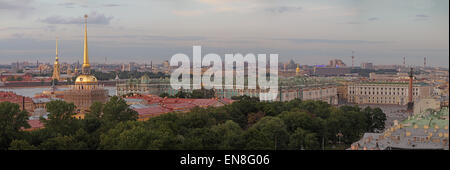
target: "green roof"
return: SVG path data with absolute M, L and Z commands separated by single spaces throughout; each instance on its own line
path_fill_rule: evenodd
M 431 113 L 425 113 L 412 116 L 405 120 L 400 123 L 405 124 L 410 124 L 411 126 L 414 124 L 418 125 L 419 127 L 423 127 L 424 125 L 428 125 L 432 126 L 437 125 L 442 128 L 442 127 L 450 125 L 449 124 L 449 119 L 448 121 L 449 114 L 449 110 L 446 106 L 444 109 L 443 107 L 440 111 Z
M 388 84 L 403 85 L 407 85 L 410 83 L 406 82 L 363 82 L 359 84 Z M 418 86 L 416 85 L 421 86 L 428 86 L 429 84 L 421 82 L 415 82 L 417 83 L 413 83 L 413 85 Z

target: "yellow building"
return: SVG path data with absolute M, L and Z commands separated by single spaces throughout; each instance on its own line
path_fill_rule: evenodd
M 348 85 L 348 103 L 365 104 L 383 104 L 406 105 L 408 102 L 408 83 L 400 82 L 365 82 L 361 83 L 356 83 Z M 429 98 L 432 92 L 432 88 L 428 84 L 422 83 L 415 83 L 413 86 L 413 101 L 420 99 Z

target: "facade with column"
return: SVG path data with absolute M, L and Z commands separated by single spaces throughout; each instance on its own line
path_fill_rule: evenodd
M 362 82 L 348 85 L 348 102 L 358 104 L 382 104 L 405 105 L 408 103 L 408 83 L 404 82 Z M 432 93 L 432 87 L 425 83 L 415 83 L 412 89 L 413 101 L 420 99 L 429 98 Z

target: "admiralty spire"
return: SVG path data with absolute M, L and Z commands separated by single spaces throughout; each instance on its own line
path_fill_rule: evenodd
M 87 20 L 88 16 L 86 14 L 84 17 L 85 21 L 84 22 L 85 26 L 84 39 L 84 50 L 83 55 L 82 74 L 77 77 L 74 85 L 72 85 L 70 89 L 66 90 L 64 96 L 64 100 L 68 102 L 72 102 L 76 105 L 79 112 L 78 117 L 80 118 L 84 118 L 84 114 L 94 102 L 98 102 L 105 103 L 108 98 L 108 90 L 103 88 L 103 86 L 99 84 L 97 79 L 95 76 L 91 75 L 90 68 L 88 53 L 87 30 Z
M 84 46 L 83 61 L 82 70 L 82 74 L 90 74 L 90 66 L 89 61 L 88 50 L 87 33 L 87 20 L 88 16 L 86 15 L 84 15 L 85 20 L 84 24 L 85 23 L 84 41 Z

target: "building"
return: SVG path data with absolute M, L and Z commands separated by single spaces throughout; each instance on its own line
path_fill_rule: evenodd
M 53 70 L 52 80 L 58 80 L 59 82 L 60 78 L 60 65 L 58 59 L 59 61 L 58 52 L 58 42 L 56 39 L 56 54 Z
M 432 113 L 424 113 L 415 115 L 399 123 L 395 121 L 393 126 L 382 133 L 365 133 L 362 139 L 352 144 L 349 150 L 449 150 L 449 113 L 448 108 L 442 108 L 440 111 Z
M 169 83 L 163 80 L 155 79 L 150 79 L 146 74 L 138 79 L 120 80 L 116 80 L 116 95 L 120 96 L 130 94 L 150 94 L 157 95 L 161 94 L 163 90 L 162 89 L 170 87 Z
M 358 83 L 348 84 L 348 103 L 365 104 L 382 104 L 405 105 L 408 103 L 408 94 L 409 84 L 405 82 L 362 82 Z M 425 83 L 415 83 L 413 86 L 412 95 L 414 101 L 419 99 L 430 98 L 432 91 L 432 87 Z
M 440 110 L 441 106 L 441 104 L 440 100 L 430 98 L 432 99 L 424 99 L 418 100 L 418 101 L 414 103 L 414 113 L 415 115 L 419 114 L 424 113 L 430 109 L 432 110 L 430 111 L 436 111 Z
M 401 72 L 394 74 L 379 74 L 375 73 L 371 72 L 373 73 L 369 73 L 369 78 L 370 80 L 383 81 L 403 81 L 409 79 L 408 74 L 409 73 L 399 73 Z
M 85 25 L 84 48 L 84 61 L 82 67 L 82 74 L 77 77 L 74 85 L 71 85 L 69 89 L 64 92 L 64 100 L 70 103 L 70 102 L 74 103 L 77 107 L 81 114 L 80 117 L 84 117 L 83 113 L 88 110 L 92 103 L 97 102 L 105 103 L 108 98 L 108 93 L 107 89 L 104 89 L 102 85 L 99 85 L 96 77 L 90 74 L 90 67 L 88 55 L 87 34 L 87 15 L 85 15 Z
M 338 59 L 332 59 L 334 60 L 330 60 L 328 66 L 331 67 L 346 67 L 346 65 L 342 60 Z
M 337 87 L 338 86 L 330 85 L 326 85 L 328 86 L 314 87 L 302 88 L 301 91 L 302 92 L 301 95 L 300 99 L 304 101 L 305 100 L 312 100 L 321 101 L 325 102 L 329 104 L 336 105 L 338 104 Z
M 361 63 L 361 68 L 364 69 L 373 69 L 373 63 Z
M 315 80 L 316 78 L 299 77 L 281 78 L 279 87 L 277 94 L 276 101 L 290 101 L 295 99 L 306 100 L 320 100 L 332 104 L 338 104 L 337 88 L 336 84 L 321 82 L 323 80 Z M 181 90 L 188 93 L 194 91 L 190 89 L 174 89 L 171 87 L 168 79 L 150 79 L 145 75 L 138 79 L 120 80 L 116 83 L 117 95 L 121 96 L 125 95 L 136 94 L 147 95 L 149 94 L 158 96 L 163 93 L 167 93 L 169 95 L 175 95 Z M 237 96 L 246 96 L 260 98 L 260 94 L 270 91 L 257 88 L 253 89 L 243 88 L 244 89 L 235 88 L 229 89 L 224 87 L 221 89 L 214 89 L 215 97 L 220 99 L 236 97 Z
M 349 102 L 348 101 L 348 85 L 346 84 L 342 84 L 337 86 L 337 90 L 338 102 L 340 104 Z
M 15 81 L 32 81 L 33 78 L 31 73 L 1 73 L 0 75 L 0 79 L 2 82 Z
M 351 68 L 339 67 L 315 67 L 314 66 L 313 75 L 318 76 L 344 76 L 348 74 L 351 74 Z
M 25 110 L 29 112 L 33 112 L 34 108 L 34 106 L 32 98 L 18 95 L 13 92 L 10 92 L 0 91 L 0 102 L 7 102 L 14 103 L 19 105 L 21 110 Z

